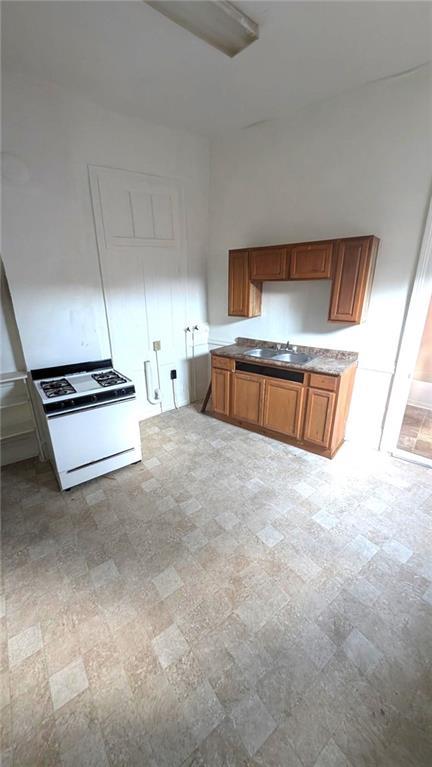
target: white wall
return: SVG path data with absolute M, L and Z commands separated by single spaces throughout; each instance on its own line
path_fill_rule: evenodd
M 360 359 L 348 433 L 352 437 L 377 446 L 394 366 L 407 298 L 416 263 L 431 179 L 432 133 L 430 75 L 424 71 L 402 79 L 374 84 L 300 112 L 295 119 L 264 124 L 225 137 L 212 143 L 211 164 L 209 287 L 210 336 L 213 346 L 231 342 L 238 335 L 359 351 Z M 230 248 L 366 234 L 375 234 L 382 240 L 367 323 L 352 327 L 327 323 L 330 282 L 266 283 L 263 292 L 263 315 L 258 318 L 244 320 L 227 317 L 227 252 Z
M 31 368 L 108 357 L 110 352 L 89 189 L 88 164 L 101 165 L 177 178 L 183 186 L 187 221 L 187 244 L 189 281 L 188 310 L 191 321 L 206 321 L 206 280 L 205 267 L 208 233 L 208 180 L 209 166 L 208 141 L 201 137 L 162 127 L 107 111 L 53 84 L 37 82 L 21 76 L 8 74 L 3 81 L 3 148 L 8 159 L 8 176 L 3 191 L 3 254 L 27 367 Z

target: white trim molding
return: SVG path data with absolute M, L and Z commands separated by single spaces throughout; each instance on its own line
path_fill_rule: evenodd
M 400 347 L 393 381 L 388 402 L 381 441 L 380 449 L 408 459 L 409 454 L 404 451 L 404 456 L 400 456 L 402 451 L 397 450 L 397 444 L 408 399 L 413 374 L 423 333 L 432 292 L 432 198 L 431 198 L 415 276 L 407 313 L 402 333 Z

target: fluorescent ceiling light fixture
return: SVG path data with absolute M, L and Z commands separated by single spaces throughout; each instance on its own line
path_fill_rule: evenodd
M 147 4 L 209 44 L 223 52 L 228 56 L 233 57 L 257 39 L 259 35 L 259 26 L 231 3 L 223 0 L 146 0 Z

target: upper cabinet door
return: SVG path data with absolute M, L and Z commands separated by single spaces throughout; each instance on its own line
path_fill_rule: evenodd
M 261 287 L 251 282 L 249 267 L 249 250 L 234 250 L 229 252 L 228 307 L 228 313 L 230 316 L 251 317 L 259 316 L 261 312 Z
M 290 252 L 290 279 L 308 280 L 327 279 L 331 277 L 333 242 L 315 242 L 317 243 L 303 244 L 293 246 Z
M 287 258 L 287 252 L 285 248 L 269 248 L 249 250 L 250 270 L 250 278 L 257 281 L 280 280 L 288 279 Z
M 330 305 L 329 316 L 330 321 L 346 322 L 360 324 L 367 300 L 372 280 L 378 241 L 375 237 L 341 239 L 336 246 L 334 274 Z

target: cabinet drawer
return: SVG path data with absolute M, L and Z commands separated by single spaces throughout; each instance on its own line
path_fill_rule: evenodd
M 235 367 L 235 361 L 230 358 L 212 355 L 212 367 L 215 368 L 233 371 Z
M 311 374 L 310 379 L 310 386 L 316 388 L 328 390 L 332 391 L 336 391 L 338 383 L 338 377 L 327 375 Z
M 269 248 L 268 249 L 249 250 L 250 276 L 251 280 L 263 281 L 276 280 L 282 280 L 287 279 L 287 255 L 285 247 L 281 249 Z

